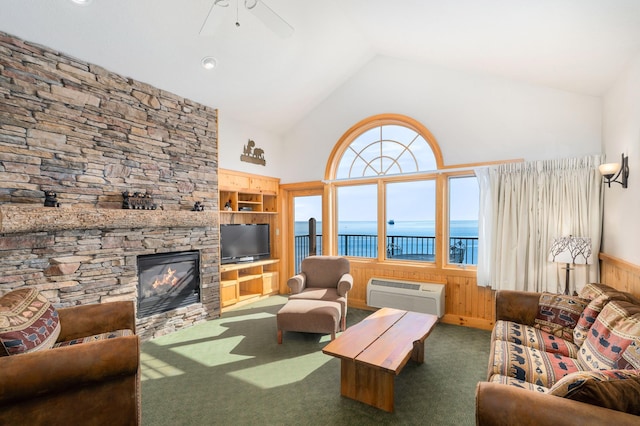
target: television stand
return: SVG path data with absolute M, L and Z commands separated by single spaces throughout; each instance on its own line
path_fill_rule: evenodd
M 273 294 L 278 294 L 279 291 L 278 268 L 279 259 L 264 259 L 266 260 L 250 261 L 220 265 L 220 288 L 221 308 L 228 307 L 243 302 Z

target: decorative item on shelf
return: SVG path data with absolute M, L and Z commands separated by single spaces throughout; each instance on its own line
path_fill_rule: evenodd
M 157 204 L 154 203 L 152 198 L 149 193 L 145 193 L 137 192 L 133 193 L 129 191 L 125 191 L 121 194 L 123 195 L 123 200 L 122 209 L 133 209 L 154 210 L 157 208 Z
M 51 191 L 44 191 L 45 196 L 44 205 L 46 207 L 60 207 L 60 203 L 57 200 L 57 195 L 55 192 Z
M 196 201 L 192 209 L 192 211 L 204 211 L 204 204 L 199 201 Z
M 232 210 L 231 201 L 232 200 L 230 200 L 226 202 L 224 208 L 226 211 L 230 211 Z
M 587 237 L 578 237 L 570 236 L 568 237 L 555 238 L 549 251 L 549 261 L 559 263 L 566 263 L 566 273 L 564 295 L 569 294 L 569 280 L 571 267 L 570 264 L 574 265 L 579 264 L 592 264 L 592 249 L 591 238 Z
M 260 148 L 255 147 L 255 142 L 249 138 L 247 145 L 244 146 L 243 153 L 240 158 L 242 162 L 243 161 L 251 163 L 266 166 L 266 161 L 264 157 L 264 150 Z
M 621 159 L 621 163 L 609 163 L 603 164 L 599 166 L 599 170 L 601 174 L 605 178 L 605 182 L 609 188 L 611 184 L 613 182 L 620 183 L 623 188 L 627 188 L 628 177 L 629 175 L 628 158 L 623 152 Z M 619 177 L 622 180 L 618 180 Z

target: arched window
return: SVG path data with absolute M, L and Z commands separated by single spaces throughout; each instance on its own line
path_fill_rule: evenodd
M 431 147 L 422 135 L 411 128 L 396 124 L 384 124 L 366 131 L 357 136 L 349 145 L 344 152 L 338 165 L 336 175 L 336 179 L 365 177 L 430 171 L 438 168 Z
M 429 130 L 414 119 L 396 114 L 384 114 L 368 118 L 351 127 L 336 145 L 330 157 L 324 177 L 333 186 L 335 235 L 336 254 L 340 255 L 388 260 L 441 263 L 476 263 L 469 260 L 477 243 L 477 232 L 464 239 L 449 237 L 449 242 L 437 240 L 436 235 L 444 235 L 458 224 L 450 220 L 445 222 L 438 219 L 459 211 L 457 201 L 448 203 L 438 194 L 446 194 L 449 188 L 460 194 L 458 183 L 467 178 L 475 183 L 475 177 L 468 171 L 464 173 L 447 173 L 447 179 L 439 178 L 444 167 L 438 143 Z M 477 211 L 477 192 L 464 191 L 469 209 Z M 450 253 L 446 260 L 438 262 L 438 253 Z M 465 255 L 468 246 L 472 251 Z
M 433 171 L 441 167 L 442 163 L 442 158 L 438 144 L 432 134 L 423 126 L 416 121 L 408 117 L 395 114 L 384 114 L 365 119 L 348 130 L 335 147 L 327 168 L 326 179 L 349 179 Z

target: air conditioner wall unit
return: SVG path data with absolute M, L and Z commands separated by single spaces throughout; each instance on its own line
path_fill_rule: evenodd
M 371 277 L 367 284 L 367 305 L 378 308 L 387 307 L 436 315 L 441 318 L 445 312 L 445 285 L 440 283 L 426 283 Z

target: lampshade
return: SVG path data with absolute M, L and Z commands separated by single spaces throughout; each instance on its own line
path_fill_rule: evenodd
M 580 237 L 568 236 L 554 239 L 549 252 L 549 261 L 561 263 L 574 264 L 592 264 L 592 254 L 591 239 L 588 237 Z
M 607 163 L 599 166 L 599 170 L 602 176 L 610 176 L 614 175 L 619 171 L 621 167 L 621 163 Z

